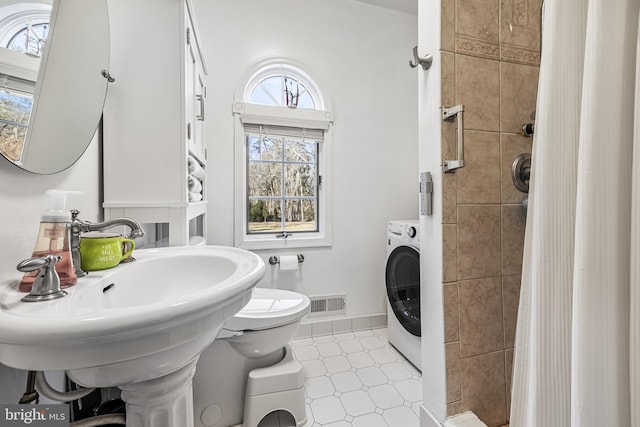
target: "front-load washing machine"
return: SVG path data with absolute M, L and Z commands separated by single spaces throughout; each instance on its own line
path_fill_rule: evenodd
M 388 338 L 390 344 L 394 347 L 410 362 L 421 371 L 421 340 L 420 307 L 420 254 L 419 225 L 418 221 L 389 221 L 387 237 L 386 288 L 387 298 Z

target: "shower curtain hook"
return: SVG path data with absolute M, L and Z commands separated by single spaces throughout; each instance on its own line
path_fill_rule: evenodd
M 414 59 L 409 61 L 410 68 L 414 68 L 421 64 L 423 70 L 427 70 L 431 67 L 433 60 L 432 54 L 428 54 L 423 57 L 419 57 L 418 52 L 418 46 L 414 46 L 413 51 L 413 55 Z

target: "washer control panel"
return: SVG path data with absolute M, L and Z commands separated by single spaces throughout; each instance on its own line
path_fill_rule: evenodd
M 388 226 L 388 231 L 387 236 L 389 241 L 390 238 L 398 238 L 418 246 L 419 242 L 419 221 L 389 221 Z

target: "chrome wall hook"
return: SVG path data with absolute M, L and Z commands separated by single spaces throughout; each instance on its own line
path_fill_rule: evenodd
M 107 79 L 108 82 L 111 83 L 115 82 L 115 78 L 114 76 L 110 74 L 108 70 L 102 70 L 101 74 L 102 74 L 103 77 Z
M 423 70 L 427 70 L 431 67 L 433 60 L 432 54 L 428 54 L 423 57 L 419 57 L 418 52 L 418 46 L 414 46 L 413 51 L 413 55 L 414 59 L 409 61 L 410 68 L 414 68 L 421 64 Z

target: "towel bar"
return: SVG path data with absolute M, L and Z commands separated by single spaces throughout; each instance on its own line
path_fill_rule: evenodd
M 442 112 L 444 121 L 450 122 L 456 120 L 457 134 L 457 160 L 443 160 L 443 168 L 445 173 L 452 172 L 456 169 L 464 167 L 464 136 L 463 119 L 464 105 L 457 105 L 449 108 L 443 106 Z

